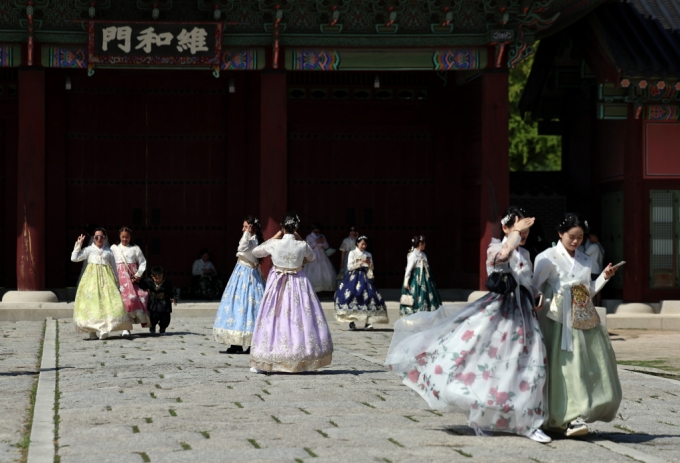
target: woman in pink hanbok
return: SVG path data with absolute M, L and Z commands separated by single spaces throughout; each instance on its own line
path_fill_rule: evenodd
M 421 312 L 402 318 L 395 323 L 394 334 L 388 353 L 386 362 L 390 369 L 401 377 L 404 384 L 416 391 L 434 409 L 447 412 L 461 411 L 468 416 L 468 422 L 478 436 L 488 436 L 494 431 L 521 435 L 543 444 L 552 440 L 540 430 L 547 416 L 544 390 L 546 383 L 546 350 L 535 310 L 542 309 L 542 295 L 532 285 L 532 266 L 528 252 L 520 246 L 525 242 L 534 219 L 526 217 L 521 209 L 510 206 L 501 222 L 505 237 L 502 242 L 494 238 L 487 251 L 487 273 L 504 284 L 486 284 L 492 292 L 460 310 L 444 305 L 434 312 Z
M 129 227 L 122 227 L 119 231 L 120 243 L 110 248 L 116 263 L 116 267 L 121 290 L 121 294 L 129 319 L 132 324 L 140 324 L 145 328 L 149 322 L 149 316 L 147 308 L 148 293 L 140 288 L 137 284 L 142 277 L 146 269 L 146 260 L 141 250 L 138 246 L 130 244 L 132 237 L 131 235 L 132 231 Z M 131 336 L 130 331 L 124 330 L 123 336 Z
M 333 345 L 329 328 L 321 305 L 303 269 L 303 263 L 313 261 L 315 256 L 311 248 L 296 232 L 299 226 L 299 218 L 294 214 L 287 214 L 282 221 L 281 230 L 271 239 L 253 249 L 252 254 L 259 259 L 270 255 L 274 266 L 269 273 L 266 286 L 256 321 L 251 346 L 251 357 L 250 362 L 252 372 L 283 372 L 294 373 L 313 370 L 329 365 L 332 359 Z

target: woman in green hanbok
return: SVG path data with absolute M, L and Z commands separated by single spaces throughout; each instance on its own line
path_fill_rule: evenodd
M 533 283 L 545 296 L 545 304 L 550 309 L 541 311 L 540 321 L 547 350 L 548 382 L 547 392 L 548 410 L 548 420 L 544 423 L 545 428 L 563 432 L 568 437 L 582 436 L 589 432 L 586 423 L 601 421 L 608 422 L 615 418 L 622 396 L 615 355 L 610 342 L 608 332 L 602 324 L 591 300 L 615 273 L 617 268 L 609 264 L 595 282 L 591 280 L 592 263 L 589 257 L 578 249 L 588 231 L 588 224 L 580 214 L 569 213 L 558 229 L 560 240 L 557 245 L 539 254 L 536 259 Z
M 433 311 L 439 308 L 442 304 L 441 299 L 431 275 L 427 258 L 424 252 L 426 245 L 426 240 L 424 236 L 420 235 L 412 238 L 412 247 L 407 257 L 407 266 L 404 280 L 401 291 L 400 312 L 402 316 L 424 311 Z
M 75 245 L 71 258 L 72 262 L 81 262 L 87 260 L 88 264 L 80 281 L 76 295 L 74 311 L 74 321 L 77 332 L 89 333 L 91 339 L 106 339 L 112 331 L 132 330 L 132 325 L 127 314 L 120 292 L 115 260 L 110 248 L 105 243 L 107 234 L 103 228 L 97 228 L 94 233 L 92 245 L 82 248 L 85 235 L 80 235 Z

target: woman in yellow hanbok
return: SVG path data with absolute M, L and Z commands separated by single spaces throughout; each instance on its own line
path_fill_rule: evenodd
M 82 248 L 85 235 L 81 235 L 76 242 L 71 258 L 72 262 L 79 262 L 87 260 L 88 264 L 79 284 L 76 295 L 74 311 L 74 320 L 77 332 L 89 333 L 91 339 L 106 339 L 112 331 L 132 330 L 132 325 L 128 317 L 120 292 L 115 260 L 110 248 L 105 243 L 107 234 L 103 228 L 97 228 L 94 233 L 94 241 L 92 245 Z

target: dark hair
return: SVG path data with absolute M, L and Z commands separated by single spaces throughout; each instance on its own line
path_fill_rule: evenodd
M 368 243 L 368 238 L 364 235 L 357 237 L 356 245 L 358 246 L 360 242 L 365 241 Z
M 315 222 L 312 226 L 312 230 L 317 229 L 321 231 L 323 230 L 322 226 L 319 222 Z
M 517 219 L 521 219 L 527 217 L 526 211 L 518 206 L 509 206 L 506 210 L 501 220 L 501 224 L 508 227 L 512 227 Z
M 588 223 L 583 216 L 579 213 L 566 213 L 562 222 L 558 225 L 557 230 L 560 234 L 562 234 L 573 228 L 578 227 L 583 230 L 584 234 L 588 234 L 590 231 Z
M 352 224 L 353 225 L 349 225 L 347 229 L 348 229 L 349 232 L 351 232 L 353 227 L 355 229 L 354 231 L 358 233 L 358 230 L 356 226 Z
M 93 238 L 97 231 L 101 231 L 105 237 L 107 236 L 106 229 L 101 227 L 96 227 L 98 228 L 94 228 L 92 232 L 92 234 Z
M 246 222 L 250 225 L 252 225 L 259 244 L 263 244 L 264 240 L 261 229 L 261 225 L 258 218 L 255 217 L 251 215 L 249 215 L 243 220 Z
M 288 212 L 282 219 L 281 225 L 287 233 L 293 233 L 299 228 L 300 224 L 300 220 L 296 213 L 292 212 Z
M 119 234 L 125 232 L 132 233 L 132 229 L 126 226 L 122 226 L 118 231 L 119 231 Z
M 427 241 L 426 240 L 425 236 L 421 235 L 418 235 L 411 238 L 411 245 L 413 248 L 417 248 L 418 247 L 420 243 L 424 243 Z
M 206 248 L 202 248 L 199 252 L 198 257 L 201 258 L 202 258 L 203 254 L 204 254 L 208 253 L 206 254 L 210 255 L 210 253 L 208 249 Z
M 163 267 L 159 266 L 154 266 L 151 270 L 151 275 L 155 276 L 159 276 L 164 274 L 164 270 Z

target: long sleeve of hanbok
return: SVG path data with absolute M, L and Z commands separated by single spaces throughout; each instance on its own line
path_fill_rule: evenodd
M 273 240 L 274 239 L 270 239 L 255 247 L 252 252 L 255 257 L 259 258 L 263 258 L 268 256 L 271 255 L 270 247 Z
M 117 285 L 118 286 L 120 287 L 120 283 L 116 264 L 115 259 L 112 252 L 107 252 L 105 258 L 106 264 L 108 264 L 109 265 L 111 269 Z
M 311 262 L 315 260 L 315 256 L 312 247 L 309 246 L 309 243 L 305 251 L 305 255 L 304 257 L 307 262 Z
M 498 251 L 498 246 L 491 245 L 487 252 L 487 266 L 494 267 L 500 264 L 503 264 L 509 261 L 514 251 L 521 242 L 521 237 L 519 233 L 511 233 L 507 236 L 507 240 Z
M 199 276 L 203 275 L 203 266 L 201 260 L 199 259 L 194 262 L 192 269 L 192 275 L 197 276 Z
M 141 278 L 145 271 L 146 271 L 147 263 L 144 255 L 141 249 L 137 246 L 136 248 L 135 246 L 136 260 L 137 258 L 138 269 L 135 275 L 136 277 Z
M 605 277 L 605 273 L 603 271 L 597 279 L 590 282 L 590 289 L 589 287 L 591 298 L 593 297 L 601 291 L 608 281 Z
M 404 278 L 403 287 L 407 287 L 413 270 L 415 267 L 417 260 L 414 250 L 407 255 L 407 265 Z
M 548 257 L 542 253 L 536 257 L 535 264 L 534 272 L 532 280 L 532 286 L 540 291 L 542 287 L 551 277 L 556 271 L 555 267 Z
M 250 233 L 247 230 L 242 236 L 239 242 L 238 248 L 237 251 L 240 252 L 245 252 L 249 250 L 252 246 L 253 244 L 251 241 L 252 238 Z
M 81 243 L 76 242 L 71 257 L 71 262 L 79 262 L 87 260 L 89 255 L 90 250 L 87 246 L 85 249 L 81 249 Z

